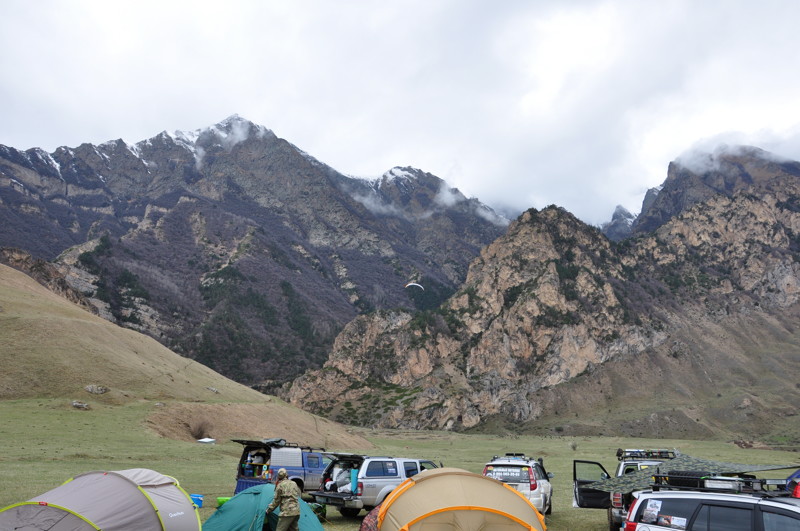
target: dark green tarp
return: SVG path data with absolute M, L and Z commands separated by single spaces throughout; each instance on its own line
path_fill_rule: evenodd
M 684 455 L 679 455 L 672 459 L 668 460 L 657 466 L 653 466 L 628 474 L 584 485 L 584 488 L 593 489 L 606 492 L 618 492 L 629 493 L 634 491 L 647 489 L 653 484 L 653 474 L 666 474 L 670 471 L 694 471 L 701 472 L 705 475 L 726 475 L 762 471 L 795 468 L 797 464 L 785 465 L 752 465 L 715 461 Z
M 252 487 L 237 494 L 215 511 L 202 526 L 203 531 L 262 531 L 266 509 L 273 499 L 275 488 L 273 484 L 265 484 Z M 301 531 L 323 531 L 323 527 L 310 505 L 301 499 L 299 527 Z M 267 529 L 275 530 L 277 524 L 279 509 L 269 516 L 270 525 Z

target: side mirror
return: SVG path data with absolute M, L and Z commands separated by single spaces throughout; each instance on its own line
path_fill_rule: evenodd
M 601 480 L 609 479 L 611 477 L 606 473 L 602 473 L 601 476 Z
M 552 479 L 554 477 L 554 473 L 549 472 L 548 474 L 547 472 L 547 475 L 548 479 Z

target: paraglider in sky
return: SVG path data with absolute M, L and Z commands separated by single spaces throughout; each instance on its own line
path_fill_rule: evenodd
M 424 292 L 424 287 L 421 285 L 417 283 L 413 282 L 410 282 L 405 285 L 405 288 L 407 288 L 411 286 L 414 286 L 419 288 L 423 290 Z

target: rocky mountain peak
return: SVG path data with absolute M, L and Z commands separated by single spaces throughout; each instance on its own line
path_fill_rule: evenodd
M 613 241 L 619 241 L 631 235 L 631 227 L 637 216 L 628 211 L 623 205 L 618 205 L 613 213 L 611 221 L 601 225 L 601 230 L 607 237 Z
M 657 196 L 651 199 L 647 208 L 642 210 L 632 228 L 633 233 L 644 233 L 653 231 L 670 219 L 694 205 L 717 195 L 732 196 L 740 191 L 749 190 L 755 193 L 766 193 L 780 186 L 787 180 L 791 181 L 800 178 L 800 163 L 783 159 L 763 150 L 750 146 L 722 146 L 712 152 L 694 151 L 683 154 L 669 165 L 667 177 Z

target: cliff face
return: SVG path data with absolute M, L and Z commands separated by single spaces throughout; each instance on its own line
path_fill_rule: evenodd
M 756 175 L 747 186 L 740 170 L 722 192 L 697 194 L 652 232 L 615 244 L 562 209 L 528 210 L 472 262 L 464 286 L 438 309 L 422 313 L 384 312 L 358 318 L 344 329 L 323 369 L 310 372 L 294 382 L 290 392 L 292 402 L 342 421 L 387 427 L 474 429 L 502 426 L 515 430 L 666 436 L 666 432 L 698 437 L 721 432 L 753 436 L 790 411 L 800 392 L 789 376 L 800 368 L 800 347 L 796 325 L 800 272 L 800 185 L 786 166 L 742 155 L 733 166 Z M 685 179 L 706 183 L 723 178 L 718 175 L 691 175 L 683 169 Z

